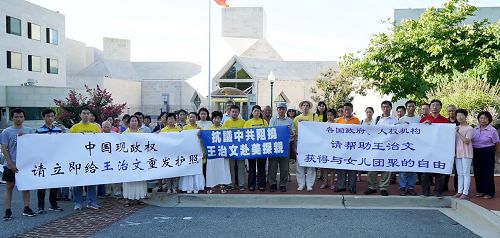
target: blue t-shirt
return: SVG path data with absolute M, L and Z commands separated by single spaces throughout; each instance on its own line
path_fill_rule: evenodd
M 14 165 L 16 163 L 17 145 L 17 136 L 20 132 L 24 132 L 25 134 L 29 134 L 33 133 L 33 131 L 30 127 L 15 128 L 11 126 L 2 131 L 0 144 L 5 145 L 7 145 L 9 152 L 10 159 L 14 162 Z M 4 160 L 4 166 L 7 166 L 7 160 Z

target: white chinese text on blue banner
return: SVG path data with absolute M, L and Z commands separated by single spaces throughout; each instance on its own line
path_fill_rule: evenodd
M 277 127 L 250 128 L 217 130 L 201 130 L 201 138 L 208 159 L 220 158 L 243 159 L 265 158 L 282 157 L 288 157 L 290 132 L 288 126 L 279 126 Z

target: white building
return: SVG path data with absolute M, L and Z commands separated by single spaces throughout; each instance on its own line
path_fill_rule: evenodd
M 222 35 L 237 55 L 230 58 L 227 62 L 213 78 L 213 86 L 216 90 L 212 94 L 212 100 L 215 105 L 214 109 L 223 110 L 224 102 L 231 99 L 241 106 L 243 117 L 248 116 L 250 107 L 257 104 L 261 106 L 275 105 L 279 102 L 285 102 L 296 109 L 298 103 L 303 100 L 311 100 L 312 95 L 311 89 L 315 84 L 315 79 L 330 67 L 337 68 L 337 62 L 333 61 L 285 61 L 266 39 L 266 17 L 263 7 L 232 7 L 222 9 Z M 273 84 L 272 103 L 271 100 L 271 87 L 267 77 L 272 71 L 276 79 Z
M 65 16 L 23 0 L 1 0 L 0 5 L 0 128 L 7 127 L 9 119 L 9 109 L 20 107 L 26 111 L 27 125 L 39 127 L 43 108 L 56 107 L 52 99 L 63 99 L 72 88 L 82 93 L 85 85 L 92 87 L 98 85 L 113 93 L 114 103 L 127 103 L 126 114 L 138 111 L 154 116 L 165 110 L 176 110 L 183 108 L 196 111 L 202 104 L 206 104 L 206 100 L 186 81 L 201 72 L 199 65 L 189 62 L 130 62 L 130 40 L 108 38 L 103 39 L 103 50 L 87 47 L 85 43 L 65 38 Z

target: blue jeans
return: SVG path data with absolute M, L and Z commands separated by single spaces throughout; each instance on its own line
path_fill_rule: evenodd
M 87 188 L 87 204 L 97 204 L 97 186 L 95 185 L 89 185 L 91 186 L 86 186 Z M 82 204 L 82 200 L 83 187 L 81 186 L 77 187 L 73 187 L 73 200 L 75 204 Z
M 400 172 L 399 175 L 399 180 L 400 188 L 413 189 L 415 188 L 416 180 L 416 173 L 414 172 Z

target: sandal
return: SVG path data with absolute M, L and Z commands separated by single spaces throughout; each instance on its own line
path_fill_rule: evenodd
M 484 197 L 484 194 L 483 193 L 479 193 L 474 196 L 476 197 Z
M 482 199 L 491 199 L 494 197 L 490 195 L 486 195 L 482 197 L 484 198 Z
M 138 199 L 137 204 L 138 205 L 144 205 L 146 204 L 142 201 L 139 201 Z
M 326 184 L 322 184 L 320 187 L 320 189 L 325 189 L 329 186 Z
M 207 194 L 211 194 L 214 193 L 214 189 L 212 188 L 211 188 L 207 190 Z
M 126 202 L 124 205 L 124 207 L 130 207 L 132 204 L 130 202 Z

